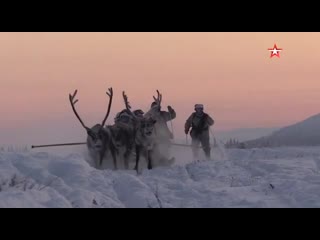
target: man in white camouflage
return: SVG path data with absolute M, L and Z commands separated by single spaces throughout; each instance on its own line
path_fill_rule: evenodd
M 163 159 L 159 162 L 163 162 L 160 164 L 171 164 L 174 160 L 170 155 L 171 143 L 172 138 L 173 140 L 173 135 L 169 128 L 168 127 L 167 123 L 170 121 L 174 120 L 176 117 L 176 113 L 174 109 L 170 106 L 168 106 L 168 111 L 165 111 L 161 110 L 161 104 L 160 106 L 158 102 L 153 102 L 150 111 L 149 111 L 144 115 L 147 117 L 151 117 L 157 121 L 154 128 L 157 148 L 155 150 L 156 159 L 157 158 Z
M 203 104 L 196 104 L 195 107 L 195 111 L 188 119 L 185 124 L 185 134 L 188 135 L 191 127 L 192 129 L 190 133 L 192 140 L 192 148 L 195 160 L 197 158 L 198 158 L 199 149 L 199 145 L 201 144 L 207 159 L 211 159 L 211 152 L 210 141 L 209 128 L 214 125 L 214 121 L 208 114 L 204 112 L 204 108 Z

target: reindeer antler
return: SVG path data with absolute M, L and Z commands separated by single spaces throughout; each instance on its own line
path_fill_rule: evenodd
M 75 108 L 75 104 L 80 100 L 76 99 L 75 101 L 75 98 L 78 92 L 78 90 L 75 90 L 74 94 L 73 95 L 69 94 L 69 97 L 70 103 L 72 107 L 74 113 L 84 128 L 88 130 L 88 127 L 84 124 L 82 120 L 78 114 Z
M 109 87 L 108 92 L 105 93 L 109 96 L 109 103 L 107 113 L 103 121 L 102 122 L 102 128 L 103 128 L 110 114 L 111 110 L 112 103 L 113 97 L 113 90 L 114 89 L 110 88 Z
M 131 107 L 129 102 L 128 99 L 127 94 L 126 96 L 125 91 L 123 91 L 123 97 L 125 104 L 126 109 L 130 111 L 131 111 Z
M 161 106 L 162 100 L 162 93 L 161 95 L 158 89 L 157 92 L 157 98 L 153 96 L 154 100 L 158 105 L 159 106 Z
M 129 113 L 133 118 L 136 122 L 138 119 L 135 114 L 131 111 L 131 107 L 129 102 L 128 99 L 127 94 L 126 96 L 125 91 L 123 91 L 123 97 L 125 104 L 125 106 Z

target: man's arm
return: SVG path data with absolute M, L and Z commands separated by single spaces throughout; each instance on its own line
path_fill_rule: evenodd
M 172 107 L 168 106 L 168 112 L 163 111 L 162 113 L 162 117 L 167 121 L 170 121 L 175 119 L 176 117 L 176 113 L 174 109 Z
M 207 119 L 207 123 L 209 126 L 213 126 L 215 122 L 213 119 L 214 118 L 211 118 L 208 114 Z
M 168 109 L 170 116 L 171 119 L 169 120 L 171 120 L 175 119 L 177 115 L 176 116 L 176 111 L 170 106 L 168 106 Z
M 188 134 L 191 127 L 192 127 L 192 123 L 194 114 L 192 114 L 187 120 L 185 124 L 185 133 Z

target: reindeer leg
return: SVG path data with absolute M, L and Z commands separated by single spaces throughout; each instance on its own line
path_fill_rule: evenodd
M 131 151 L 131 149 L 128 149 L 124 155 L 124 159 L 125 169 L 128 170 L 129 168 L 129 159 Z
M 99 161 L 99 167 L 102 167 L 103 160 L 106 153 L 106 151 L 104 151 L 100 153 L 99 158 L 100 158 Z
M 97 154 L 92 154 L 91 157 L 93 161 L 93 163 L 96 169 L 99 169 L 100 167 L 100 156 Z
M 124 161 L 125 169 L 128 170 L 129 168 L 129 159 L 131 154 L 132 148 L 132 146 L 129 141 L 127 143 L 126 141 L 125 147 L 126 145 L 126 149 L 124 155 Z
M 124 169 L 129 170 L 129 159 L 127 158 L 125 158 L 125 163 L 124 161 L 125 167 L 126 168 Z
M 149 151 L 148 149 L 147 154 L 148 166 L 148 170 L 151 170 L 153 168 L 152 163 L 152 151 Z
M 111 154 L 113 159 L 114 166 L 114 170 L 118 170 L 117 163 L 116 151 L 113 147 L 111 150 Z
M 140 156 L 141 148 L 138 146 L 136 146 L 136 164 L 134 170 L 138 171 L 136 172 L 139 173 L 139 166 Z

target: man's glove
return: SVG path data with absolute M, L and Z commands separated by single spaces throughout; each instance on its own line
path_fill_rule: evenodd
M 174 111 L 172 107 L 170 106 L 168 106 L 168 110 L 169 112 L 173 112 Z

